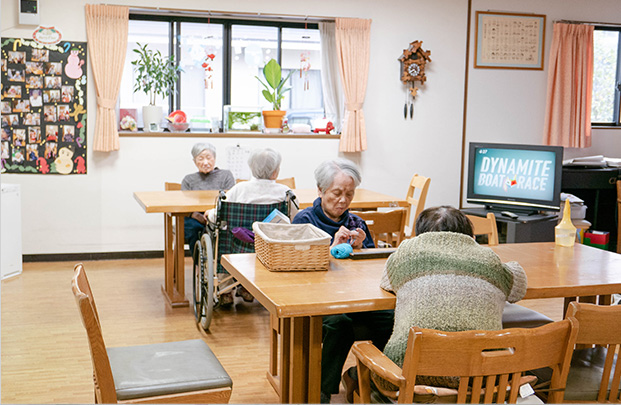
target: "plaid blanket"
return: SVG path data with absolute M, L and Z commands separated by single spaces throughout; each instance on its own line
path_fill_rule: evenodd
M 227 273 L 220 263 L 220 258 L 222 254 L 239 253 L 254 253 L 254 243 L 243 242 L 233 236 L 232 229 L 237 227 L 241 227 L 252 230 L 252 224 L 256 221 L 263 221 L 275 208 L 288 216 L 288 206 L 287 201 L 271 204 L 254 204 L 232 203 L 221 201 L 220 207 L 217 213 L 217 221 L 219 224 L 217 247 L 218 251 L 218 261 L 217 273 Z

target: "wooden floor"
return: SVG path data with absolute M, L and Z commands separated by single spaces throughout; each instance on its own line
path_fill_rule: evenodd
M 231 377 L 234 384 L 230 403 L 278 403 L 278 397 L 266 379 L 269 349 L 269 313 L 257 302 L 249 304 L 238 298 L 233 309 L 216 311 L 209 334 L 201 334 L 195 325 L 193 314 L 189 308 L 170 309 L 165 303 L 161 290 L 164 273 L 162 259 L 140 259 L 84 262 L 100 317 L 105 341 L 108 346 L 120 346 L 202 338 L 208 343 Z M 70 287 L 74 262 L 56 262 L 52 263 L 25 263 L 22 274 L 1 282 L 1 403 L 75 404 L 93 403 L 92 370 L 87 340 Z M 524 305 L 544 313 L 554 319 L 561 319 L 562 299 L 524 301 Z M 187 262 L 186 292 L 191 292 L 190 262 Z M 341 393 L 331 398 L 333 403 L 345 402 L 342 388 Z M 353 364 L 351 357 L 346 366 Z

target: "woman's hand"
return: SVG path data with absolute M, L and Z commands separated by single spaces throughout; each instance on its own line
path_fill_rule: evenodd
M 206 224 L 206 222 L 205 218 L 203 214 L 198 212 L 193 212 L 191 216 L 192 218 L 196 220 L 202 224 Z
M 356 230 L 349 230 L 342 225 L 341 228 L 335 233 L 334 239 L 333 246 L 343 243 L 349 243 L 352 247 L 357 249 L 363 247 L 363 242 L 366 238 L 366 233 L 360 228 L 356 228 Z

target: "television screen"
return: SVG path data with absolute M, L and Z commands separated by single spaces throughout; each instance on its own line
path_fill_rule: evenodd
M 523 212 L 535 212 L 539 210 L 560 210 L 560 190 L 562 170 L 563 147 L 553 146 L 480 143 L 470 143 L 468 177 L 467 202 L 472 203 L 485 204 L 488 208 L 501 210 L 505 209 Z

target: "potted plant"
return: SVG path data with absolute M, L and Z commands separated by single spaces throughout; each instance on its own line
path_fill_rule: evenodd
M 266 100 L 272 104 L 273 110 L 263 110 L 264 123 L 266 128 L 275 128 L 280 129 L 282 125 L 282 120 L 286 112 L 281 110 L 281 103 L 285 93 L 291 89 L 284 86 L 294 71 L 292 70 L 283 80 L 281 67 L 275 59 L 271 59 L 263 68 L 263 74 L 265 82 L 255 75 L 257 79 L 265 88 L 262 92 Z
M 134 87 L 134 92 L 143 91 L 149 98 L 149 105 L 143 107 L 143 112 L 144 132 L 150 132 L 159 131 L 163 113 L 161 107 L 155 105 L 157 94 L 166 97 L 170 94 L 181 69 L 175 65 L 173 56 L 167 59 L 164 58 L 159 50 L 155 51 L 148 49 L 147 45 L 142 45 L 137 42 L 137 48 L 132 50 L 139 55 L 139 58 L 131 62 L 137 75 Z

